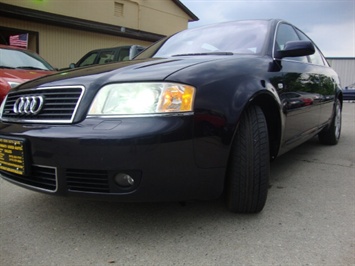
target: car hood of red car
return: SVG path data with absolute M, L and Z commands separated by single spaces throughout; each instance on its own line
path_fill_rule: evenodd
M 51 74 L 56 72 L 55 71 L 39 70 L 32 70 L 12 69 L 0 69 L 0 78 L 10 81 L 21 83 L 46 75 L 47 75 Z

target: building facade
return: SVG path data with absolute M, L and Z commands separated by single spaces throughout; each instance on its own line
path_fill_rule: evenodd
M 8 45 L 9 36 L 19 34 L 28 33 L 28 49 L 35 51 L 55 67 L 60 68 L 68 67 L 70 63 L 75 62 L 90 50 L 101 48 L 135 44 L 146 46 L 164 37 L 187 28 L 188 22 L 197 21 L 197 17 L 178 0 L 83 0 L 79 1 L 67 0 L 56 1 L 52 0 L 0 0 L 0 43 Z
M 332 67 L 338 74 L 340 77 L 341 84 L 344 89 L 346 87 L 351 88 L 355 88 L 355 58 L 327 58 L 327 60 Z

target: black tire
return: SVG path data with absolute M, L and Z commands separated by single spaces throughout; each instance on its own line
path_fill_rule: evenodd
M 256 106 L 250 106 L 242 116 L 235 138 L 232 144 L 226 180 L 226 195 L 227 205 L 230 211 L 240 213 L 257 213 L 261 211 L 265 204 L 267 196 L 270 171 L 270 165 L 269 144 L 267 124 L 265 117 L 260 107 Z
M 340 139 L 341 131 L 342 117 L 342 113 L 341 104 L 339 99 L 337 99 L 334 106 L 334 110 L 332 120 L 330 125 L 321 131 L 318 135 L 318 136 L 320 143 L 328 145 L 336 145 Z

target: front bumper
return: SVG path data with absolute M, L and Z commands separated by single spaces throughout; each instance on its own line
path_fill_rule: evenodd
M 195 164 L 194 147 L 193 116 L 171 116 L 167 117 L 153 117 L 110 119 L 87 118 L 84 122 L 73 125 L 48 125 L 0 124 L 0 138 L 14 138 L 25 141 L 25 152 L 26 162 L 29 170 L 27 175 L 20 175 L 1 170 L 0 172 L 4 179 L 30 189 L 47 193 L 68 196 L 95 197 L 121 201 L 148 201 L 204 199 L 211 199 L 219 197 L 223 191 L 225 168 L 200 168 Z M 120 173 L 130 174 L 135 180 L 133 187 L 120 187 L 115 181 L 115 176 Z

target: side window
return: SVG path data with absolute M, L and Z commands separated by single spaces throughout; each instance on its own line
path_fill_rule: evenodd
M 100 53 L 100 55 L 99 59 L 98 64 L 103 64 L 108 63 L 113 61 L 115 52 L 114 50 L 105 50 Z
M 301 40 L 292 26 L 287 24 L 280 24 L 277 30 L 275 49 L 277 51 L 284 50 L 286 43 L 290 41 L 296 41 Z M 291 60 L 303 62 L 308 62 L 306 55 L 301 57 L 291 57 L 286 59 Z
M 92 53 L 90 54 L 84 58 L 84 60 L 80 63 L 79 63 L 78 67 L 86 66 L 89 65 L 93 64 L 97 56 L 97 53 Z
M 309 56 L 310 60 L 311 63 L 314 64 L 320 65 L 324 66 L 325 65 L 324 62 L 323 57 L 317 48 L 315 46 L 315 52 L 314 54 Z
M 129 48 L 121 48 L 119 52 L 118 61 L 126 61 L 130 59 L 129 56 Z
M 325 64 L 325 60 L 319 51 L 317 47 L 315 47 L 315 53 L 309 56 L 310 62 L 313 64 L 320 65 L 324 66 Z M 298 35 L 299 35 L 301 40 L 304 40 L 311 41 L 306 35 L 301 32 L 302 31 L 297 30 Z

